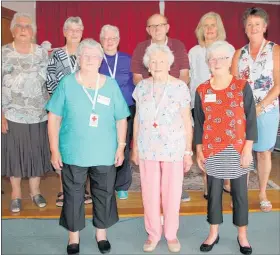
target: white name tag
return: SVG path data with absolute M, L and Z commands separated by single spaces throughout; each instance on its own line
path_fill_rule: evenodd
M 206 93 L 204 102 L 216 102 L 216 94 L 207 94 Z
M 89 126 L 94 127 L 98 127 L 98 123 L 99 117 L 97 114 L 93 114 L 93 112 L 90 116 L 89 122 Z
M 101 104 L 109 106 L 110 104 L 110 98 L 100 95 L 98 95 L 97 102 Z

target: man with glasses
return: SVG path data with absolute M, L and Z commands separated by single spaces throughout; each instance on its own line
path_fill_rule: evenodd
M 169 74 L 183 81 L 187 84 L 189 83 L 189 64 L 187 52 L 183 43 L 179 40 L 167 37 L 168 32 L 170 27 L 166 17 L 160 14 L 153 14 L 147 21 L 147 25 L 146 29 L 147 33 L 151 36 L 151 39 L 143 42 L 139 43 L 134 51 L 131 62 L 131 71 L 133 74 L 133 79 L 134 85 L 137 85 L 141 80 L 149 77 L 149 72 L 146 68 L 143 63 L 143 57 L 145 53 L 146 48 L 153 43 L 160 44 L 164 44 L 168 46 L 174 55 L 174 62 L 170 68 Z M 190 201 L 190 197 L 188 193 L 183 190 L 181 199 L 183 203 L 184 202 Z
M 120 199 L 128 199 L 128 190 L 132 182 L 132 173 L 130 165 L 130 144 L 132 139 L 133 127 L 133 121 L 135 113 L 135 103 L 132 97 L 133 92 L 135 87 L 133 83 L 133 79 L 132 74 L 130 71 L 131 60 L 131 56 L 125 53 L 118 51 L 118 47 L 120 40 L 120 35 L 119 30 L 116 26 L 108 25 L 104 25 L 101 30 L 100 35 L 100 41 L 104 51 L 104 57 L 99 70 L 100 73 L 114 78 L 117 82 L 121 90 L 123 96 L 129 108 L 130 112 L 130 116 L 127 120 L 127 134 L 126 139 L 125 158 L 122 166 L 117 168 L 117 174 L 116 178 L 115 189 L 117 192 L 117 197 Z

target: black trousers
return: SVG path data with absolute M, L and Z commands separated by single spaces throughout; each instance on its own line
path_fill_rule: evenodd
M 128 124 L 126 140 L 126 146 L 124 154 L 125 158 L 123 163 L 122 166 L 118 167 L 117 169 L 117 173 L 115 186 L 115 190 L 118 191 L 122 190 L 127 191 L 129 188 L 132 182 L 132 172 L 130 164 L 130 144 L 132 140 L 133 134 L 133 123 L 136 109 L 135 105 L 131 105 L 133 106 L 129 106 L 130 114 L 131 114 L 129 118 L 128 119 Z
M 118 221 L 118 215 L 117 206 L 114 187 L 116 175 L 116 170 L 115 166 L 106 166 L 80 167 L 63 163 L 62 178 L 64 197 L 64 201 L 59 224 L 72 232 L 81 231 L 85 226 L 85 217 L 84 200 L 85 188 L 87 176 L 89 176 L 90 186 L 93 202 L 93 224 L 96 228 L 105 229 L 110 227 Z
M 240 227 L 248 225 L 248 204 L 247 173 L 238 178 L 230 180 L 231 186 L 231 193 L 233 204 L 233 224 Z M 218 179 L 212 176 L 207 175 L 208 202 L 207 213 L 207 221 L 211 224 L 220 224 L 223 222 L 222 205 L 223 186 L 224 180 L 222 179 Z

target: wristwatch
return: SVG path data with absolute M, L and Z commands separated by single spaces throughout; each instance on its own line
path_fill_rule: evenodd
M 193 155 L 193 151 L 184 151 L 184 155 L 194 156 Z

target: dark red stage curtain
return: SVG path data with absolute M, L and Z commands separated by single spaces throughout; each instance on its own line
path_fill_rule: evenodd
M 134 1 L 125 1 L 121 2 L 115 1 L 96 1 L 92 2 L 86 1 L 50 2 L 36 1 L 37 35 L 37 42 L 40 44 L 46 40 L 51 42 L 53 48 L 60 47 L 65 44 L 65 39 L 63 36 L 63 25 L 66 19 L 71 16 L 80 16 L 83 21 L 85 29 L 84 31 L 83 38 L 92 38 L 99 41 L 99 35 L 102 25 L 109 24 L 117 26 L 120 30 L 120 35 L 121 39 L 120 44 L 120 50 L 132 54 L 133 51 L 137 43 L 147 39 L 146 26 L 146 21 L 148 17 L 155 13 L 159 13 L 159 1 L 142 1 L 138 2 Z
M 201 17 L 206 13 L 212 11 L 219 13 L 221 15 L 227 34 L 227 41 L 233 45 L 236 49 L 242 47 L 248 42 L 244 31 L 244 27 L 242 21 L 242 15 L 246 8 L 255 7 L 260 7 L 266 10 L 270 17 L 270 24 L 268 28 L 268 39 L 279 44 L 280 42 L 280 5 L 246 3 L 203 1 L 205 2 L 165 1 L 165 14 L 169 21 L 171 27 L 170 28 L 169 36 L 182 40 L 186 46 L 187 50 L 189 50 L 198 43 L 194 31 Z

